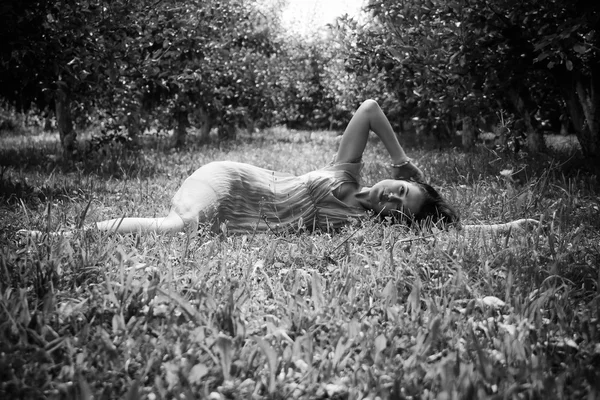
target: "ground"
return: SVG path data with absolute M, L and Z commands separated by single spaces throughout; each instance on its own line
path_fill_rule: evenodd
M 425 232 L 360 220 L 340 232 L 279 234 L 215 235 L 202 231 L 191 243 L 181 236 L 107 236 L 96 232 L 78 233 L 69 238 L 47 236 L 39 240 L 22 240 L 14 233 L 22 228 L 56 232 L 104 218 L 126 215 L 161 216 L 168 210 L 170 198 L 185 177 L 202 164 L 219 158 L 245 162 L 298 175 L 327 164 L 337 149 L 336 134 L 325 132 L 292 132 L 274 128 L 220 147 L 190 146 L 184 150 L 170 150 L 159 140 L 130 151 L 120 145 L 97 149 L 73 165 L 62 161 L 52 134 L 2 139 L 0 299 L 0 397 L 5 398 L 117 398 L 305 399 L 326 398 L 350 399 L 553 398 L 593 398 L 599 394 L 597 365 L 600 360 L 599 288 L 600 234 L 598 175 L 583 169 L 576 158 L 500 154 L 484 147 L 467 154 L 455 149 L 431 150 L 407 149 L 432 182 L 459 210 L 465 222 L 499 222 L 526 217 L 541 220 L 541 228 L 508 236 L 468 237 L 455 233 Z M 365 184 L 389 177 L 384 146 L 372 141 L 365 156 Z

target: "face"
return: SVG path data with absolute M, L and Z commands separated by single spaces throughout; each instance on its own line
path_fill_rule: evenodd
M 425 199 L 425 195 L 423 190 L 420 186 L 413 182 L 401 180 L 383 180 L 374 185 L 370 190 L 369 195 L 370 202 L 374 212 L 385 216 L 389 215 L 394 211 L 398 211 L 410 216 L 416 214 L 421 208 Z

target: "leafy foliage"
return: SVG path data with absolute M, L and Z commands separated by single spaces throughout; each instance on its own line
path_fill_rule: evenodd
M 463 1 L 411 0 L 403 1 L 371 0 L 368 6 L 371 18 L 362 24 L 355 20 L 340 20 L 337 27 L 340 44 L 345 47 L 346 66 L 365 87 L 369 85 L 389 114 L 398 116 L 397 122 L 407 126 L 410 119 L 416 120 L 417 128 L 446 138 L 461 128 L 463 118 L 468 117 L 484 130 L 490 130 L 497 121 L 495 115 L 498 110 L 507 110 L 515 119 L 514 129 L 528 135 L 529 147 L 533 150 L 542 148 L 541 132 L 549 127 L 557 131 L 570 120 L 572 130 L 576 132 L 586 154 L 590 156 L 597 154 L 598 138 L 597 117 L 598 99 L 591 93 L 596 93 L 598 52 L 596 28 L 600 16 L 598 7 L 587 2 L 553 1 L 516 2 L 511 0 L 489 1 Z
M 233 126 L 247 120 L 259 119 L 265 111 L 273 108 L 265 103 L 271 97 L 263 91 L 269 86 L 268 63 L 276 49 L 267 27 L 253 8 L 240 1 L 179 2 L 175 0 L 164 2 L 83 2 L 74 0 L 65 2 L 33 3 L 8 2 L 6 14 L 13 14 L 20 23 L 6 27 L 4 32 L 10 46 L 2 55 L 7 85 L 3 87 L 3 97 L 19 102 L 20 107 L 28 108 L 32 100 L 47 105 L 59 90 L 66 93 L 69 104 L 82 119 L 93 115 L 95 108 L 105 112 L 135 135 L 141 130 L 143 122 L 158 118 L 163 126 L 180 125 L 180 132 L 189 124 L 187 115 L 201 109 L 201 123 Z
M 261 1 L 221 0 L 199 1 L 86 1 L 20 2 L 9 0 L 0 9 L 10 22 L 0 28 L 0 37 L 7 43 L 0 55 L 0 96 L 24 111 L 34 104 L 41 110 L 55 109 L 64 148 L 75 149 L 75 130 L 106 114 L 116 131 L 125 130 L 136 144 L 138 135 L 147 129 L 159 131 L 173 130 L 176 144 L 182 146 L 190 126 L 200 133 L 200 141 L 207 141 L 210 131 L 215 127 L 221 139 L 234 138 L 237 126 L 253 129 L 283 124 L 293 128 L 341 129 L 360 100 L 375 97 L 401 129 L 429 133 L 448 143 L 457 132 L 465 132 L 465 146 L 471 142 L 470 135 L 503 129 L 511 142 L 524 135 L 531 151 L 543 150 L 542 132 L 563 130 L 576 133 L 583 152 L 593 160 L 599 146 L 598 77 L 598 5 L 583 1 L 536 1 L 524 3 L 511 0 L 475 1 L 408 0 L 402 1 L 370 0 L 361 19 L 340 18 L 327 36 L 308 38 L 289 37 L 279 24 L 282 1 L 268 7 Z M 497 120 L 498 112 L 514 123 L 510 127 Z

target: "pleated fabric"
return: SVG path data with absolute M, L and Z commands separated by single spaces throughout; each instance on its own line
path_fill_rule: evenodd
M 200 204 L 205 200 L 200 189 L 194 192 L 200 207 L 200 214 L 210 215 L 214 218 L 213 227 L 219 227 L 225 222 L 228 231 L 235 232 L 271 231 L 276 232 L 293 232 L 303 229 L 310 231 L 318 230 L 327 231 L 337 230 L 348 223 L 349 219 L 363 217 L 367 214 L 363 208 L 350 206 L 337 199 L 332 192 L 345 182 L 360 184 L 360 174 L 362 163 L 342 163 L 333 165 L 299 176 L 268 170 L 248 164 L 229 161 L 221 161 L 207 164 L 196 171 L 188 180 L 208 186 L 213 191 L 210 203 L 205 206 Z M 217 212 L 212 214 L 201 208 L 209 206 Z

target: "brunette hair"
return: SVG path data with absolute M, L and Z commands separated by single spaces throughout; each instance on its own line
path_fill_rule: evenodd
M 418 224 L 423 224 L 434 225 L 440 228 L 445 229 L 452 227 L 460 228 L 460 217 L 456 210 L 441 196 L 439 192 L 430 185 L 422 182 L 413 182 L 420 187 L 424 195 L 424 200 L 422 205 L 418 212 L 410 216 L 403 214 L 394 216 L 396 221 L 411 226 Z

